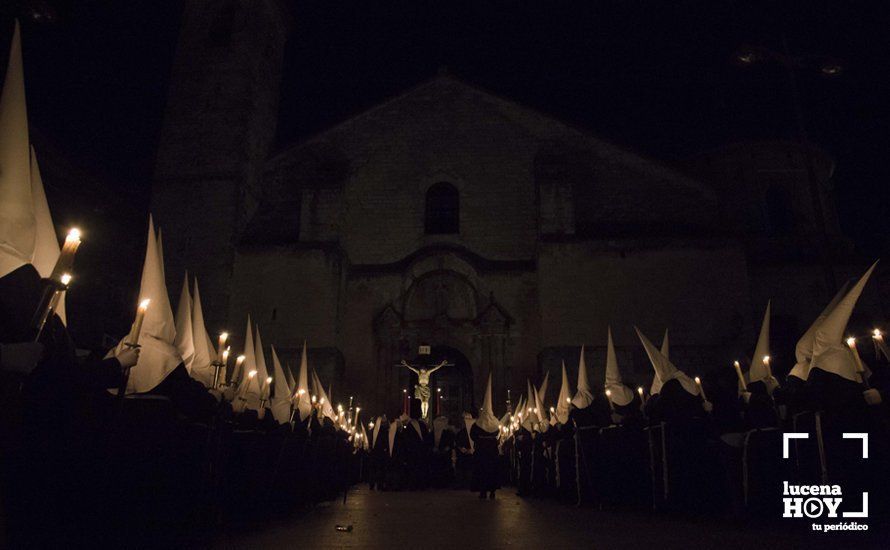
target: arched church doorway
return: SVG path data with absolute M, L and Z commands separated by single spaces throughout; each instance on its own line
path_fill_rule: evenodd
M 417 355 L 408 362 L 416 368 L 420 367 L 431 368 L 444 360 L 449 364 L 434 372 L 430 378 L 430 388 L 431 392 L 429 416 L 433 418 L 443 414 L 456 423 L 464 411 L 475 413 L 477 408 L 474 398 L 473 375 L 469 361 L 463 353 L 451 346 L 432 346 L 430 355 Z M 413 389 L 419 377 L 406 369 L 402 369 L 409 374 L 406 387 L 410 388 L 412 416 L 420 418 L 420 401 L 413 398 Z

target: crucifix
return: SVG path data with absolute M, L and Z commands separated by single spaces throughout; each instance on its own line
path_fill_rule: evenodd
M 452 366 L 453 364 L 447 362 L 447 360 L 443 360 L 438 364 L 429 369 L 429 366 L 415 368 L 409 364 L 403 359 L 398 366 L 407 368 L 417 374 L 418 378 L 418 383 L 415 387 L 414 397 L 421 401 L 421 408 L 422 418 L 427 418 L 429 407 L 429 402 L 431 395 L 431 391 L 429 387 L 429 380 L 432 373 L 444 366 Z

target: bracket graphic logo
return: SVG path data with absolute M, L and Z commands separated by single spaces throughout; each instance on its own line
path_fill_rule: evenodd
M 825 518 L 862 518 L 868 518 L 868 492 L 862 492 L 861 505 L 858 511 L 839 511 L 844 500 L 841 485 L 796 485 L 783 480 L 784 518 L 808 518 L 812 519 Z M 855 522 L 825 523 L 813 523 L 811 528 L 815 531 L 868 530 L 868 525 Z M 805 432 L 788 432 L 783 434 L 782 447 L 782 459 L 789 459 L 790 455 L 789 444 L 791 440 L 809 439 L 810 434 Z M 868 460 L 868 433 L 844 432 L 841 439 L 861 439 L 861 457 Z

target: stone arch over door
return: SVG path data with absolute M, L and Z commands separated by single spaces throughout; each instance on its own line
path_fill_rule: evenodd
M 506 391 L 506 381 L 510 379 L 510 365 L 506 362 L 510 355 L 510 317 L 496 302 L 494 297 L 469 263 L 453 254 L 444 254 L 419 260 L 406 270 L 401 294 L 378 315 L 375 328 L 377 351 L 377 400 L 390 411 L 399 409 L 401 395 L 407 381 L 399 371 L 407 370 L 396 366 L 402 360 L 411 360 L 418 356 L 419 345 L 453 349 L 466 359 L 467 367 L 472 376 L 473 399 L 461 398 L 474 405 L 481 404 L 488 372 L 494 373 L 495 412 L 504 407 L 498 405 Z

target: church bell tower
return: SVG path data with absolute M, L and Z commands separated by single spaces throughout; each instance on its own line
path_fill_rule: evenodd
M 252 198 L 261 180 L 263 166 L 275 136 L 285 46 L 290 26 L 290 15 L 282 0 L 185 0 L 178 43 L 173 64 L 165 113 L 159 140 L 152 193 L 151 208 L 156 224 L 163 229 L 167 282 L 172 295 L 178 295 L 184 270 L 198 277 L 209 331 L 221 330 L 228 316 L 235 245 L 247 217 L 254 207 Z

